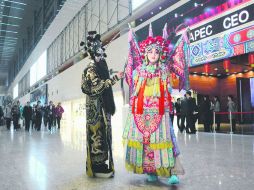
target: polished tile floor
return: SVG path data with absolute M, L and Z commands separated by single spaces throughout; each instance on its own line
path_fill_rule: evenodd
M 185 176 L 180 176 L 181 184 L 174 186 L 167 185 L 166 180 L 162 178 L 158 183 L 147 183 L 145 175 L 134 175 L 126 171 L 124 167 L 124 156 L 121 138 L 122 128 L 121 114 L 119 110 L 113 119 L 113 148 L 116 173 L 114 178 L 110 179 L 98 179 L 88 178 L 85 174 L 85 125 L 81 125 L 71 124 L 71 121 L 62 121 L 63 125 L 60 131 L 47 132 L 44 128 L 41 132 L 33 131 L 29 133 L 23 130 L 17 131 L 7 131 L 4 127 L 0 127 L 0 190 L 73 190 L 118 190 L 151 189 L 194 190 L 254 190 L 254 136 L 222 134 L 215 134 L 199 132 L 195 135 L 181 134 L 175 129 L 181 152 L 181 160 L 186 172 Z

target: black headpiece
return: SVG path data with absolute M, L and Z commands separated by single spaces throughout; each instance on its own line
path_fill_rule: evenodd
M 84 51 L 83 51 L 85 55 L 88 54 L 91 58 L 91 59 L 95 60 L 95 57 L 100 57 L 98 58 L 103 59 L 106 57 L 105 48 L 102 46 L 101 37 L 99 33 L 98 35 L 96 31 L 89 31 L 88 34 L 86 43 L 82 41 L 80 44 L 80 46 L 84 46 Z

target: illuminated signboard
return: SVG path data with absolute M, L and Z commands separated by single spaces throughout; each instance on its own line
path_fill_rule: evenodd
M 194 66 L 230 57 L 247 53 L 254 51 L 254 16 L 253 12 L 254 8 L 254 3 L 246 6 L 214 20 L 210 22 L 207 22 L 203 25 L 191 30 L 190 37 L 191 44 L 189 49 L 190 53 L 190 66 Z
M 232 12 L 231 13 L 221 17 L 213 20 L 207 23 L 196 28 L 191 30 L 190 41 L 193 42 L 221 33 L 244 24 L 249 23 L 254 20 L 254 16 L 253 12 L 254 8 L 254 4 L 252 4 L 245 7 Z

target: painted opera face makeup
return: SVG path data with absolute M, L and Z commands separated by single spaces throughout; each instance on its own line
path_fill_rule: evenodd
M 151 48 L 153 49 L 147 50 L 147 57 L 149 61 L 149 62 L 153 64 L 158 62 L 160 54 L 158 50 L 155 48 Z

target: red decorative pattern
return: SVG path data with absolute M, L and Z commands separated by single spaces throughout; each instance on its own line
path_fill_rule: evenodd
M 159 126 L 162 119 L 162 115 L 155 113 L 147 113 L 143 114 L 134 114 L 134 120 L 138 129 L 143 135 L 143 143 L 146 144 L 150 144 L 150 135 L 157 130 Z
M 235 46 L 234 47 L 234 56 L 244 54 L 244 44 L 240 44 Z
M 254 26 L 250 26 L 252 27 L 245 28 L 241 30 L 234 32 L 229 36 L 229 41 L 231 45 L 242 44 L 248 41 L 250 41 L 254 39 L 254 35 L 250 35 L 254 30 Z M 240 39 L 236 41 L 235 38 L 237 37 Z
M 144 146 L 144 155 L 145 153 L 143 167 L 144 173 L 156 173 L 156 169 L 154 159 L 154 151 L 149 148 L 149 146 L 145 145 Z

